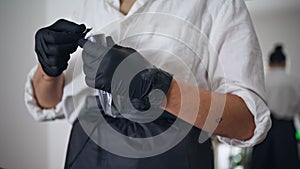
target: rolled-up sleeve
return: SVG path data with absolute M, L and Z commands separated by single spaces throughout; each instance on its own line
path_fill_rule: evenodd
M 37 66 L 36 66 L 32 68 L 28 74 L 27 79 L 25 85 L 25 91 L 24 98 L 26 107 L 31 116 L 37 121 L 47 121 L 64 118 L 63 108 L 62 107 L 62 103 L 58 103 L 56 107 L 55 108 L 47 109 L 43 109 L 40 107 L 39 106 L 35 97 L 32 82 L 36 69 L 37 71 Z
M 244 140 L 231 139 L 224 137 L 218 137 L 221 142 L 227 143 L 234 146 L 243 147 L 250 147 L 261 142 L 266 136 L 268 131 L 271 127 L 270 112 L 266 104 L 262 99 L 262 98 L 248 89 L 244 89 L 240 87 L 232 85 L 227 85 L 227 89 L 223 89 L 219 88 L 218 91 L 221 92 L 226 91 L 232 94 L 239 96 L 245 103 L 251 113 L 252 113 L 256 127 L 255 128 L 253 137 L 249 139 L 244 141 Z
M 239 140 L 219 137 L 219 140 L 235 146 L 244 147 L 252 146 L 260 142 L 265 138 L 267 133 L 271 126 L 270 112 L 265 101 L 266 100 L 264 82 L 264 72 L 261 51 L 257 37 L 253 27 L 252 22 L 244 1 L 242 0 L 227 0 L 223 5 L 216 20 L 211 33 L 211 41 L 217 52 L 217 58 L 211 59 L 209 69 L 219 71 L 213 71 L 209 75 L 212 80 L 212 90 L 216 92 L 233 94 L 238 96 L 243 100 L 254 117 L 254 121 L 256 126 L 253 137 L 248 140 Z

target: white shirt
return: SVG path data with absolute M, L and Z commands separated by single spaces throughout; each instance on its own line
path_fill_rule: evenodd
M 264 76 L 261 51 L 250 17 L 243 0 L 148 0 L 137 0 L 126 16 L 119 12 L 119 0 L 86 0 L 82 6 L 81 12 L 78 12 L 76 22 L 85 24 L 93 28 L 90 35 L 101 33 L 112 36 L 116 43 L 135 48 L 155 65 L 164 69 L 173 74 L 176 78 L 196 85 L 205 89 L 221 93 L 231 93 L 242 98 L 253 115 L 256 126 L 253 137 L 246 141 L 224 138 L 220 137 L 220 140 L 241 147 L 254 145 L 264 139 L 271 124 L 269 111 L 265 103 Z M 29 111 L 36 120 L 52 120 L 61 117 L 66 117 L 71 124 L 76 118 L 78 113 L 84 106 L 86 94 L 95 94 L 94 90 L 87 87 L 85 83 L 82 68 L 81 52 L 78 50 L 71 58 L 68 69 L 64 72 L 66 76 L 63 99 L 54 109 L 43 110 L 38 107 L 35 100 L 31 82 L 36 67 L 29 74 L 25 94 L 25 101 Z
M 267 101 L 268 103 L 269 108 L 274 116 L 280 119 L 284 119 L 291 120 L 295 117 L 295 115 L 300 113 L 300 80 L 288 74 L 281 68 L 271 68 L 267 74 L 266 77 L 266 89 L 268 97 Z

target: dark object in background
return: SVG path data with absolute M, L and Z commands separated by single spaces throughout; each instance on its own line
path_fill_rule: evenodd
M 270 55 L 269 59 L 269 63 L 271 64 L 282 63 L 286 61 L 286 57 L 284 53 L 283 52 L 283 48 L 281 44 L 277 44 L 279 45 L 276 45 L 274 52 Z

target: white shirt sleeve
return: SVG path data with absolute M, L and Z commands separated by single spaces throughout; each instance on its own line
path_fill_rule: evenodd
M 37 121 L 47 121 L 51 120 L 64 118 L 64 114 L 63 112 L 62 105 L 60 102 L 55 108 L 49 109 L 41 109 L 37 103 L 34 93 L 32 82 L 32 80 L 37 69 L 37 66 L 34 66 L 30 71 L 27 77 L 27 79 L 25 85 L 25 92 L 24 96 L 25 104 L 29 113 L 30 113 L 33 118 Z
M 64 81 L 64 85 L 63 94 L 61 101 L 57 104 L 55 108 L 49 109 L 41 109 L 38 105 L 35 96 L 32 84 L 32 80 L 35 73 L 37 69 L 37 65 L 29 72 L 26 83 L 25 88 L 25 104 L 29 112 L 33 118 L 37 121 L 46 121 L 64 118 L 66 118 L 71 125 L 76 119 L 81 111 L 84 110 L 86 98 L 86 96 L 92 96 L 96 94 L 97 90 L 88 87 L 85 82 L 84 78 L 85 78 L 82 68 L 81 49 L 79 49 L 71 55 L 71 58 L 68 63 L 68 68 L 63 72 L 65 77 Z
M 254 121 L 256 126 L 253 137 L 248 140 L 244 141 L 235 139 L 231 139 L 223 137 L 218 137 L 221 142 L 227 143 L 234 146 L 242 147 L 246 147 L 253 146 L 261 142 L 266 137 L 267 133 L 271 126 L 270 112 L 267 106 L 260 96 L 250 91 L 245 89 L 241 89 L 240 87 L 234 87 L 233 85 L 231 86 L 232 87 L 225 89 L 230 91 L 230 93 L 238 96 L 243 99 L 243 100 L 250 111 L 254 117 Z M 223 91 L 220 88 L 219 91 Z
M 211 36 L 210 38 L 218 53 L 218 59 L 214 59 L 219 63 L 210 63 L 209 67 L 213 70 L 219 69 L 220 64 L 222 71 L 215 71 L 209 74 L 212 80 L 213 85 L 212 90 L 221 93 L 230 93 L 238 96 L 243 99 L 243 100 L 254 117 L 255 124 L 256 126 L 253 137 L 245 141 L 220 137 L 219 136 L 220 141 L 236 146 L 243 147 L 252 146 L 260 142 L 265 138 L 268 131 L 271 126 L 270 112 L 265 102 L 266 98 L 264 83 L 264 76 L 261 51 L 256 34 L 253 27 L 252 22 L 244 1 L 242 0 L 227 0 L 223 5 L 212 29 Z

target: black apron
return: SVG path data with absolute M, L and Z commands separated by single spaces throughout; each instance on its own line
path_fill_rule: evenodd
M 213 151 L 211 141 L 209 138 L 203 143 L 199 144 L 198 140 L 201 130 L 195 127 L 191 127 L 191 129 L 188 133 L 179 143 L 169 150 L 161 154 L 155 156 L 143 158 L 130 158 L 121 156 L 108 152 L 93 142 L 86 133 L 82 127 L 80 122 L 76 120 L 73 125 L 69 141 L 65 165 L 65 169 L 214 169 Z M 158 119 L 150 123 L 138 123 L 130 121 L 124 118 L 113 118 L 109 116 L 103 115 L 105 119 L 114 129 L 123 134 L 129 136 L 142 138 L 156 135 L 164 131 L 170 127 L 176 119 L 176 117 L 165 111 Z
M 300 161 L 298 155 L 297 147 L 297 143 L 295 135 L 295 129 L 293 120 L 278 119 L 271 115 L 272 122 L 272 126 L 267 135 L 264 141 L 254 146 L 252 152 L 251 169 L 298 169 L 300 168 Z

